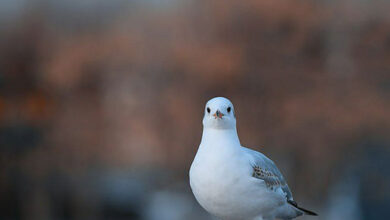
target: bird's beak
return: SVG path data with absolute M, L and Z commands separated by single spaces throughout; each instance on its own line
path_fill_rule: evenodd
M 224 115 L 223 113 L 222 113 L 218 110 L 217 109 L 216 113 L 215 113 L 212 115 L 216 118 L 214 119 L 220 118 L 221 120 Z

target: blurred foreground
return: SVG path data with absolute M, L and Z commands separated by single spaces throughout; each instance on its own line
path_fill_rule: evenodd
M 203 109 L 206 100 L 215 96 L 228 96 L 236 106 L 238 130 L 243 145 L 262 151 L 276 162 L 288 181 L 295 198 L 303 206 L 317 211 L 322 219 L 337 220 L 390 219 L 390 189 L 390 102 L 390 2 L 384 1 L 250 1 L 179 1 L 175 0 L 161 1 L 46 0 L 18 1 L 7 0 L 0 2 L 0 158 L 0 219 L 110 219 L 185 220 L 212 219 L 195 201 L 189 187 L 187 173 L 201 138 Z

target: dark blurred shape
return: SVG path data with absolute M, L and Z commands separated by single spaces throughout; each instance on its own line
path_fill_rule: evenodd
M 327 219 L 369 219 L 386 218 L 390 217 L 390 211 L 386 208 L 390 201 L 390 195 L 386 188 L 390 182 L 390 171 L 386 169 L 389 165 L 390 152 L 386 149 L 389 143 L 381 138 L 379 138 L 368 134 L 360 138 L 356 144 L 359 154 L 348 155 L 343 159 L 349 162 L 341 167 L 337 170 L 339 176 L 337 182 L 330 188 L 330 197 L 328 206 Z
M 39 131 L 37 128 L 21 124 L 23 125 L 15 125 L 11 127 L 6 127 L 0 128 L 0 146 L 5 148 L 1 151 L 11 153 L 21 153 L 31 148 L 36 146 L 41 141 L 41 137 Z
M 390 218 L 390 211 L 388 207 L 390 203 L 390 191 L 387 189 L 390 184 L 390 169 L 386 169 L 390 166 L 390 153 L 388 149 L 390 143 L 385 141 L 381 141 L 381 139 L 372 139 L 367 143 L 363 143 L 363 147 L 368 147 L 363 158 L 360 171 L 358 172 L 361 177 L 361 193 L 360 198 L 363 216 L 363 219 L 369 219 Z

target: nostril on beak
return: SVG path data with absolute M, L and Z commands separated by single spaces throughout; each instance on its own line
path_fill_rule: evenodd
M 216 118 L 218 118 L 222 119 L 223 115 L 224 116 L 223 112 L 222 114 L 218 109 L 215 114 L 212 115 Z

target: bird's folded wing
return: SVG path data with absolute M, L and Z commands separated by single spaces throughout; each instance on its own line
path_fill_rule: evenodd
M 261 179 L 266 183 L 267 187 L 273 190 L 281 189 L 285 195 L 287 199 L 293 201 L 292 193 L 291 192 L 283 176 L 277 167 L 272 160 L 271 160 L 261 153 L 250 149 L 245 147 L 246 152 L 250 154 L 253 159 L 252 163 L 253 169 L 253 177 Z

